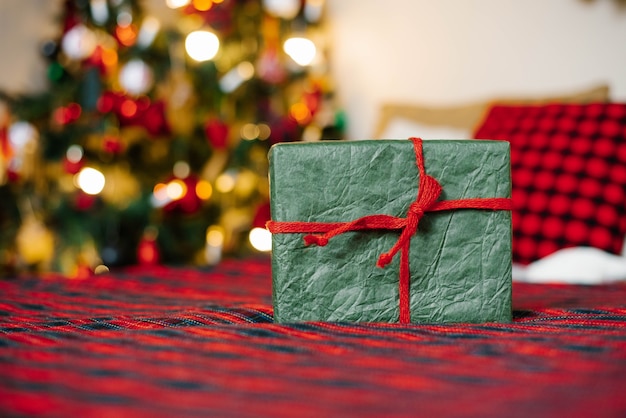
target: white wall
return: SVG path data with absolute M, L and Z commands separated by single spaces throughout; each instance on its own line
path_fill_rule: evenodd
M 45 63 L 39 51 L 42 41 L 58 35 L 59 27 L 58 13 L 60 13 L 62 3 L 58 0 L 0 0 L 0 90 L 12 92 L 27 92 L 36 91 L 46 87 L 47 80 L 45 69 Z
M 340 99 L 348 114 L 348 136 L 353 139 L 371 137 L 381 101 L 398 101 L 437 105 L 457 104 L 504 95 L 521 95 L 525 96 L 567 93 L 604 82 L 609 84 L 613 101 L 626 101 L 626 9 L 609 0 L 389 0 L 327 0 L 329 25 L 332 32 L 331 63 Z

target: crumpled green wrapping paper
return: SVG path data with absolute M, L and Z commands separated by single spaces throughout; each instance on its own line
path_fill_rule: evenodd
M 270 151 L 270 185 L 272 220 L 277 221 L 346 222 L 366 215 L 383 214 L 405 217 L 409 206 L 417 196 L 418 175 L 412 143 L 406 140 L 368 140 L 277 144 Z M 427 212 L 419 223 L 418 232 L 412 237 L 410 251 L 410 293 L 411 323 L 474 322 L 506 322 L 511 320 L 511 211 L 461 209 L 441 212 Z M 332 238 L 325 247 L 304 245 L 302 233 L 274 234 L 272 255 L 274 319 L 278 322 L 321 321 L 398 322 L 399 311 L 398 290 L 400 253 L 385 269 L 376 266 L 377 257 L 391 248 L 398 238 L 400 231 L 360 231 L 345 233 Z M 437 140 L 423 142 L 426 173 L 436 178 L 444 189 L 439 200 L 470 198 L 511 197 L 509 143 L 498 141 Z

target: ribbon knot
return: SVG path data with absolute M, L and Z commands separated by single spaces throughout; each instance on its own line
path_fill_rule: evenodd
M 418 220 L 422 218 L 425 212 L 423 208 L 423 204 L 421 202 L 415 201 L 413 202 L 412 202 L 407 213 L 407 218 L 410 217 L 414 217 L 418 219 Z
M 377 261 L 376 266 L 383 268 L 389 264 L 397 253 L 401 252 L 399 279 L 399 322 L 403 324 L 410 323 L 410 311 L 409 288 L 410 281 L 409 262 L 410 239 L 417 231 L 419 222 L 426 212 L 468 208 L 473 209 L 512 210 L 511 198 L 475 198 L 444 201 L 438 201 L 442 191 L 442 187 L 436 179 L 425 173 L 422 143 L 421 138 L 409 138 L 413 142 L 419 177 L 418 190 L 416 199 L 410 204 L 405 218 L 382 214 L 369 215 L 347 222 L 286 222 L 268 221 L 267 227 L 271 233 L 310 233 L 304 236 L 304 241 L 307 246 L 314 244 L 321 246 L 326 246 L 332 237 L 351 231 L 380 229 L 387 230 L 401 230 L 400 235 L 390 250 L 380 255 Z
M 442 188 L 438 181 L 432 177 L 422 172 L 420 174 L 419 190 L 416 200 L 410 204 L 407 214 L 407 228 L 411 230 L 413 235 L 416 232 L 418 223 L 424 215 L 437 201 L 442 191 Z
M 423 216 L 437 201 L 442 191 L 442 187 L 436 179 L 428 175 L 426 175 L 422 159 L 418 157 L 418 168 L 420 176 L 418 193 L 415 201 L 411 203 L 407 212 L 406 223 L 398 239 L 394 245 L 388 252 L 381 254 L 377 262 L 377 266 L 383 268 L 390 263 L 399 250 L 405 246 L 409 245 L 411 237 L 417 232 L 419 222 Z M 421 140 L 418 151 L 416 151 L 416 155 L 421 156 Z

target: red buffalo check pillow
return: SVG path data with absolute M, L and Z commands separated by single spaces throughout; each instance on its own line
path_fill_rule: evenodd
M 482 139 L 509 140 L 511 147 L 513 218 L 513 258 L 515 262 L 527 264 L 563 248 L 579 246 L 589 246 L 617 254 L 621 252 L 626 232 L 626 104 L 590 104 L 584 105 L 557 104 L 534 106 L 493 106 L 473 137 Z

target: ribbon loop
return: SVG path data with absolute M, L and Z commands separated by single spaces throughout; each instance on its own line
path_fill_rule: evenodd
M 433 177 L 428 175 L 424 175 L 420 180 L 419 186 L 418 197 L 415 203 L 421 203 L 426 210 L 436 202 L 442 192 L 442 188 L 438 181 Z

